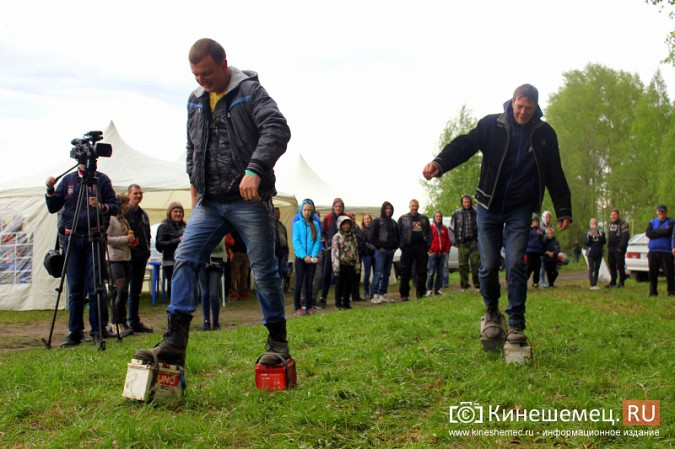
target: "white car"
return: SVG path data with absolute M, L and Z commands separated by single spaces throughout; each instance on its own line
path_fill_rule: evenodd
M 648 262 L 647 258 L 649 238 L 643 233 L 635 235 L 629 240 L 625 257 L 625 262 L 627 273 L 634 279 L 639 282 L 648 281 Z

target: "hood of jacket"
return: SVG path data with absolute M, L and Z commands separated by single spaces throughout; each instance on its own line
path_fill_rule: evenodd
M 310 199 L 304 199 L 299 205 L 298 212 L 302 218 L 302 210 L 305 204 L 309 204 L 311 207 L 312 212 L 311 216 L 313 217 L 314 216 L 316 212 L 315 210 L 315 206 L 312 200 Z
M 345 221 L 349 221 L 352 227 L 350 230 L 353 228 L 353 223 L 352 219 L 349 216 L 343 215 L 339 217 L 338 218 L 337 222 L 338 228 L 339 230 L 341 226 Z
M 470 204 L 469 208 L 472 208 L 473 206 L 473 200 L 470 194 L 463 194 L 460 200 L 460 205 L 463 209 L 463 200 L 464 198 L 468 198 L 470 200 Z
M 388 218 L 393 218 L 394 209 L 393 205 L 389 202 L 388 201 L 384 201 L 381 207 L 380 216 L 385 218 L 387 217 L 385 211 L 386 207 L 391 207 L 392 209 L 392 216 Z
M 241 70 L 233 66 L 229 66 L 230 71 L 231 75 L 230 81 L 227 87 L 227 93 L 237 88 L 243 81 L 247 80 L 251 80 L 258 81 L 258 76 L 257 72 L 249 70 Z M 200 97 L 203 95 L 209 95 L 202 86 L 200 86 L 194 90 L 193 93 L 196 97 Z

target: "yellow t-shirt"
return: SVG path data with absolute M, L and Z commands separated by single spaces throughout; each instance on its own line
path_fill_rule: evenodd
M 217 103 L 220 99 L 224 97 L 227 92 L 227 89 L 221 93 L 217 93 L 211 92 L 210 95 L 210 104 L 212 113 L 215 109 Z

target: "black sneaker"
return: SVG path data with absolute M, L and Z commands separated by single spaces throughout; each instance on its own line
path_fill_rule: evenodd
M 80 332 L 69 332 L 65 341 L 61 343 L 60 347 L 62 348 L 78 346 L 82 341 L 82 333 Z
M 204 321 L 204 322 L 201 328 L 202 331 L 209 331 L 210 329 L 210 323 L 208 321 Z

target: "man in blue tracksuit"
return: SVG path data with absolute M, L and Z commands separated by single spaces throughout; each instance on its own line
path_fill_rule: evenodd
M 556 133 L 550 125 L 541 120 L 543 114 L 538 105 L 538 91 L 534 86 L 526 84 L 516 88 L 512 98 L 504 104 L 504 113 L 485 116 L 473 130 L 452 140 L 435 159 L 424 167 L 423 176 L 428 180 L 437 177 L 465 162 L 480 150 L 483 155 L 480 178 L 476 194 L 478 231 L 481 266 L 479 273 L 480 288 L 486 309 L 483 339 L 494 340 L 502 338 L 498 300 L 500 296 L 499 271 L 501 246 L 505 247 L 509 304 L 507 308 L 509 328 L 507 339 L 509 343 L 523 345 L 528 344 L 524 332 L 527 283 L 524 255 L 526 249 L 532 213 L 540 211 L 545 189 L 549 191 L 555 207 L 559 230 L 567 229 L 572 220 L 571 195 L 562 167 Z
M 650 289 L 649 296 L 658 296 L 657 288 L 659 268 L 663 269 L 667 283 L 667 292 L 669 296 L 675 296 L 675 276 L 673 272 L 674 265 L 673 256 L 674 246 L 673 236 L 675 225 L 675 220 L 667 217 L 668 210 L 666 206 L 662 204 L 657 207 L 657 217 L 651 220 L 646 229 L 646 235 L 649 239 L 648 250 L 648 258 Z

